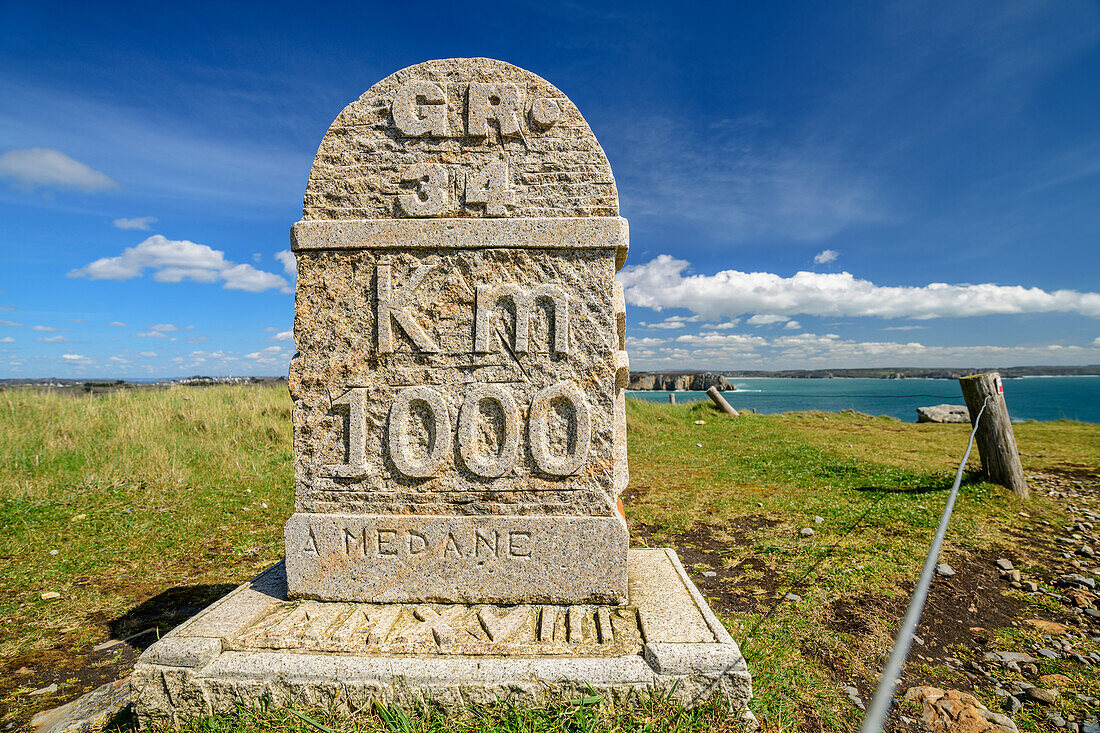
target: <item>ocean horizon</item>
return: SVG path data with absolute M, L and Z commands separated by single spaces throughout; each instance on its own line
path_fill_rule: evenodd
M 887 379 L 839 377 L 832 378 L 770 377 L 736 378 L 728 378 L 737 390 L 722 393 L 734 408 L 765 414 L 811 410 L 834 412 L 849 410 L 875 415 L 887 415 L 906 422 L 916 422 L 918 407 L 942 404 L 965 405 L 958 380 L 921 378 Z M 1095 423 L 1100 422 L 1100 375 L 1047 376 L 1004 378 L 1005 399 L 1012 421 L 1036 420 L 1047 421 L 1064 419 Z M 650 401 L 668 402 L 669 391 L 629 390 L 628 397 Z M 703 391 L 676 391 L 677 403 L 709 400 Z

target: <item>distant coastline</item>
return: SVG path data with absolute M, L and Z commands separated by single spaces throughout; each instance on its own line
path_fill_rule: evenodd
M 973 368 L 945 368 L 890 367 L 872 368 L 796 370 L 718 370 L 714 372 L 728 378 L 795 378 L 826 379 L 830 378 L 919 379 L 958 379 L 966 376 L 994 371 L 1006 378 L 1015 378 L 1037 376 L 1100 376 L 1100 364 L 1079 366 L 1028 366 Z M 670 371 L 658 373 L 670 377 L 689 377 L 710 372 L 696 371 Z
M 630 390 L 704 390 L 712 384 L 723 390 L 735 390 L 734 386 L 724 380 L 739 378 L 793 378 L 816 379 L 854 378 L 891 379 L 956 379 L 974 374 L 995 371 L 1005 378 L 1052 376 L 1100 376 L 1100 365 L 1078 366 L 1029 366 L 974 368 L 938 368 L 892 367 L 847 369 L 781 370 L 682 370 L 631 372 Z M 131 379 L 109 378 L 0 378 L 0 389 L 26 386 L 87 391 L 107 391 L 118 389 L 181 386 L 203 386 L 221 384 L 258 384 L 287 382 L 286 376 L 196 376 Z

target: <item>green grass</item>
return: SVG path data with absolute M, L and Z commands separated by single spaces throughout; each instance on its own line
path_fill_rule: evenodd
M 856 730 L 860 717 L 837 686 L 853 681 L 872 685 L 931 538 L 968 435 L 968 426 L 906 424 L 887 418 L 812 412 L 727 419 L 705 404 L 679 406 L 629 401 L 628 414 L 631 482 L 627 512 L 636 541 L 718 552 L 725 569 L 751 564 L 731 581 L 730 591 L 759 601 L 747 611 L 720 614 L 742 646 L 754 677 L 754 709 L 766 730 Z M 49 649 L 80 651 L 107 638 L 106 623 L 167 589 L 182 586 L 242 582 L 282 556 L 282 525 L 293 509 L 290 403 L 284 387 L 220 387 L 121 391 L 101 396 L 77 396 L 25 389 L 0 391 L 0 634 L 0 657 L 7 660 Z M 585 730 L 662 731 L 737 728 L 714 705 L 680 716 L 652 702 L 633 709 L 569 705 L 547 710 L 471 711 L 454 721 L 430 711 L 409 711 L 405 723 L 376 711 L 348 722 L 319 714 L 318 724 L 340 730 L 499 731 Z M 969 479 L 961 492 L 944 551 L 948 557 L 1018 546 L 1019 511 L 1061 522 L 1065 512 L 1038 492 L 1026 503 L 1000 487 Z M 1014 426 L 1027 471 L 1099 470 L 1100 426 L 1073 422 L 1025 423 Z M 194 723 L 190 731 L 318 730 L 293 714 L 242 712 L 236 716 Z M 833 617 L 838 601 L 889 608 L 891 612 L 869 613 L 861 633 L 845 630 Z M 810 568 L 821 562 L 797 592 L 803 600 L 783 603 L 765 624 L 757 626 L 766 608 Z M 700 548 L 692 533 L 705 525 L 710 545 Z M 48 590 L 62 594 L 56 602 L 39 599 Z M 799 536 L 802 527 L 814 527 L 814 537 Z

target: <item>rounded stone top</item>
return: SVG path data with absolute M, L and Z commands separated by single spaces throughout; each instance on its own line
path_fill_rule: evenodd
M 618 193 L 608 160 L 580 111 L 561 91 L 535 74 L 501 61 L 484 58 L 432 60 L 408 67 L 378 82 L 338 115 L 321 142 L 311 170 L 303 205 L 304 220 L 371 219 L 441 217 L 588 217 L 618 216 Z

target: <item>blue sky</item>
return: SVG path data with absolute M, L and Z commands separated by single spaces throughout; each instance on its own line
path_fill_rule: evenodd
M 622 277 L 628 294 L 629 345 L 633 368 L 771 368 L 1100 363 L 1100 5 L 1094 2 L 649 4 L 533 3 L 178 4 L 8 2 L 0 9 L 0 376 L 145 377 L 197 374 L 284 374 L 292 352 L 293 274 L 285 258 L 313 155 L 327 127 L 342 107 L 394 70 L 431 58 L 490 55 L 545 76 L 576 102 L 605 148 L 618 181 L 622 214 L 631 221 L 631 253 Z

